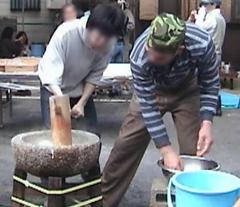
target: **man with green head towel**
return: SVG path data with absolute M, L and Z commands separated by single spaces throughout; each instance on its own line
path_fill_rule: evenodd
M 180 154 L 203 156 L 208 153 L 213 142 L 212 133 L 212 121 L 216 110 L 219 87 L 218 63 L 214 45 L 212 39 L 207 32 L 203 31 L 193 24 L 184 22 L 173 15 L 169 14 L 163 14 L 155 18 L 151 25 L 137 40 L 130 57 L 134 83 L 135 93 L 131 102 L 127 116 L 124 122 L 103 173 L 103 185 L 102 189 L 104 197 L 104 207 L 117 207 L 122 197 L 126 191 L 138 167 L 146 149 L 151 139 L 153 140 L 160 153 L 163 158 L 165 166 L 172 169 L 181 170 L 181 163 L 178 155 L 171 145 L 162 117 L 167 112 L 171 112 L 176 128 L 179 142 Z M 155 157 L 153 162 L 159 158 Z

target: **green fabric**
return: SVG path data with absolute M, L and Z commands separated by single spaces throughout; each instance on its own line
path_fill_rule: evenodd
M 147 44 L 150 48 L 154 48 L 158 50 L 176 50 L 180 44 L 181 45 L 184 41 L 185 35 L 185 22 L 174 15 L 165 13 L 161 15 L 156 17 L 151 23 L 149 35 L 147 39 Z

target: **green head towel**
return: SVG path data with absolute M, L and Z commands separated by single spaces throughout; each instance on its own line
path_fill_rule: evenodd
M 153 48 L 160 51 L 176 51 L 176 50 L 180 44 L 181 45 L 184 41 L 185 35 L 185 22 L 174 15 L 170 14 L 164 13 L 154 19 L 151 24 L 150 29 L 149 35 L 147 39 L 147 43 L 148 47 Z

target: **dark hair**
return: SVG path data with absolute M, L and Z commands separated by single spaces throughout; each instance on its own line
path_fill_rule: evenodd
M 216 4 L 216 8 L 219 9 L 221 8 L 221 3 L 216 3 L 218 4 L 214 3 L 200 3 L 199 6 L 201 7 L 202 6 L 211 5 L 212 6 Z
M 26 33 L 27 32 L 21 31 L 17 33 L 16 38 L 17 39 L 18 39 L 23 36 L 25 36 L 26 39 L 25 44 L 26 45 L 28 45 L 29 42 L 28 37 Z
M 90 29 L 96 29 L 100 30 L 100 32 L 107 36 L 123 36 L 126 30 L 127 19 L 125 15 L 121 9 L 120 9 L 116 3 L 110 3 L 108 4 L 100 4 L 95 7 L 92 12 L 88 19 L 86 27 Z
M 1 40 L 6 39 L 12 40 L 14 32 L 14 29 L 11 27 L 5 27 L 3 31 L 2 32 L 1 36 Z

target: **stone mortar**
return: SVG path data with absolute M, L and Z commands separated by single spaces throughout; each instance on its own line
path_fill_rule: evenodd
M 72 176 L 86 172 L 97 164 L 98 159 L 99 155 L 100 145 L 100 141 L 98 137 L 90 133 L 85 132 L 81 131 L 72 131 L 72 139 L 73 143 L 72 146 L 63 146 L 59 147 L 53 145 L 50 131 L 42 131 L 40 132 L 34 132 L 26 133 L 18 135 L 12 139 L 12 146 L 16 162 L 16 168 L 24 171 L 36 176 L 43 177 L 68 177 Z

